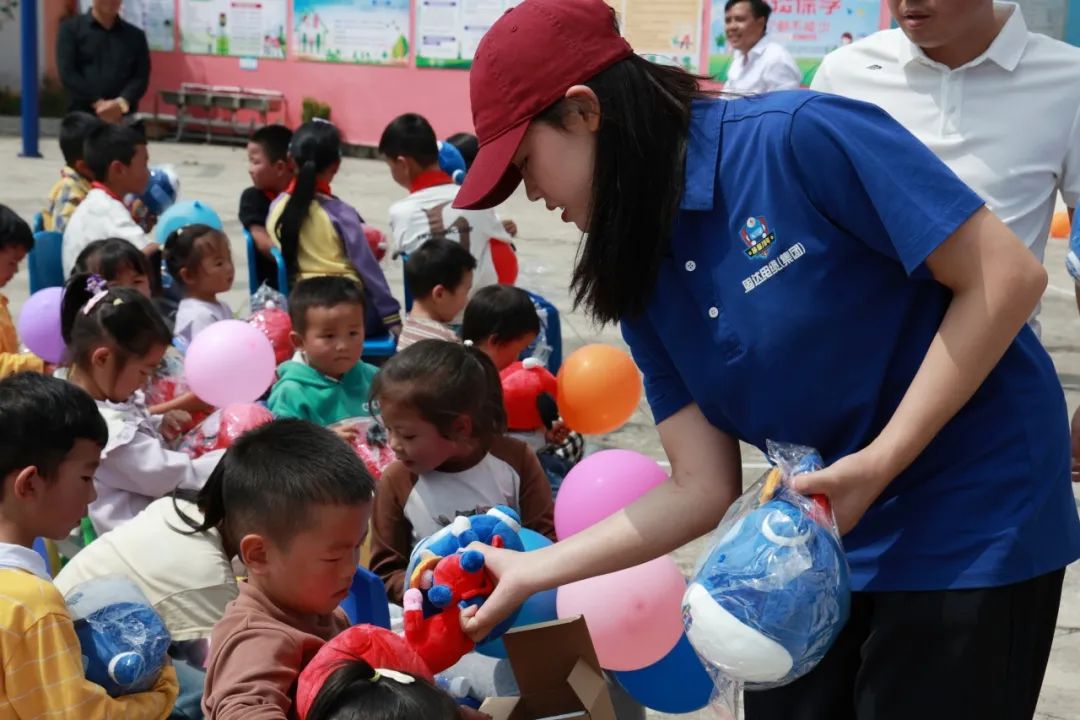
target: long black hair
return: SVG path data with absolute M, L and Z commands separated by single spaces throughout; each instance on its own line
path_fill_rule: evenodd
M 169 346 L 172 341 L 172 336 L 163 318 L 151 302 L 135 289 L 124 287 L 115 287 L 103 292 L 99 285 L 103 285 L 105 279 L 89 274 L 79 274 L 70 278 L 65 288 L 61 311 L 61 332 L 68 349 L 68 358 L 76 367 L 85 365 L 96 347 L 108 342 L 125 362 L 129 357 L 143 357 L 156 346 Z M 86 308 L 91 299 L 94 304 Z
M 415 343 L 388 360 L 373 380 L 369 396 L 374 404 L 383 396 L 394 395 L 415 408 L 424 420 L 433 424 L 444 437 L 451 438 L 454 421 L 461 416 L 471 417 L 474 437 L 488 445 L 495 436 L 506 432 L 507 422 L 499 373 L 491 359 L 478 348 L 460 343 L 431 339 Z
M 412 682 L 404 683 L 389 677 L 382 677 L 364 660 L 357 660 L 342 663 L 325 681 L 306 716 L 306 720 L 411 720 L 419 718 L 426 720 L 456 720 L 461 717 L 456 702 L 447 694 L 425 679 L 408 675 Z
M 137 274 L 152 277 L 152 272 L 147 256 L 126 239 L 113 237 L 94 241 L 87 245 L 76 259 L 73 274 L 95 273 L 101 276 L 108 282 L 113 282 L 124 270 L 130 270 Z
M 683 191 L 686 148 L 693 100 L 711 96 L 700 84 L 705 79 L 675 67 L 652 63 L 634 54 L 605 69 L 584 83 L 597 95 L 600 110 L 588 227 L 572 275 L 571 286 L 575 307 L 581 306 L 600 323 L 617 322 L 622 316 L 642 312 L 655 284 L 658 267 L 667 250 Z M 568 114 L 583 111 L 578 101 L 564 98 L 535 118 L 561 129 Z
M 301 228 L 309 213 L 315 194 L 317 175 L 330 167 L 341 159 L 341 134 L 333 124 L 319 119 L 302 124 L 293 135 L 289 147 L 289 154 L 294 160 L 297 170 L 294 189 L 290 195 L 274 229 L 278 239 L 289 276 L 294 278 L 299 272 L 297 259 Z

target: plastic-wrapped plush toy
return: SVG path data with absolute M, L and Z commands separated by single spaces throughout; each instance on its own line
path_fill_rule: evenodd
M 459 150 L 452 143 L 444 141 L 438 141 L 438 161 L 441 170 L 450 176 L 456 184 L 460 185 L 463 183 L 467 170 L 464 158 Z
M 174 165 L 163 165 L 150 169 L 150 179 L 146 189 L 139 198 L 148 210 L 156 216 L 160 216 L 175 203 L 180 192 L 180 181 Z
M 430 681 L 434 680 L 431 670 L 411 646 L 400 636 L 387 629 L 371 625 L 355 625 L 328 641 L 301 672 L 297 682 L 296 697 L 296 709 L 298 720 L 305 720 L 315 700 L 326 681 L 339 667 L 351 661 L 362 660 L 377 669 L 404 672 Z
M 801 496 L 790 488 L 790 477 L 824 467 L 818 452 L 805 447 L 768 443 L 769 458 L 777 465 L 728 509 L 682 601 L 687 635 L 699 655 L 721 672 L 756 689 L 784 685 L 811 671 L 826 653 L 847 621 L 850 605 L 848 566 L 826 498 Z
M 271 343 L 274 350 L 276 363 L 280 365 L 291 358 L 295 350 L 291 337 L 292 325 L 287 310 L 287 301 L 285 296 L 263 283 L 251 298 L 251 315 L 247 321 L 259 329 Z
M 237 404 L 215 411 L 182 439 L 178 449 L 194 459 L 214 450 L 228 448 L 241 434 L 273 421 L 273 414 L 261 404 Z
M 389 246 L 389 241 L 384 233 L 374 226 L 365 224 L 363 228 L 365 238 L 373 254 L 378 262 L 382 261 L 386 255 L 387 250 Z
M 65 599 L 74 623 L 82 654 L 85 673 L 88 680 L 103 687 L 112 697 L 151 690 L 165 665 L 171 638 L 163 622 L 139 589 L 130 579 L 120 576 L 106 576 L 83 583 L 72 589 Z
M 1066 257 L 1066 267 L 1070 275 L 1076 283 L 1080 283 L 1080 214 L 1072 224 L 1071 233 L 1069 240 L 1069 250 Z
M 375 479 L 380 478 L 383 472 L 396 458 L 395 453 L 388 447 L 388 440 L 385 428 L 373 419 L 369 417 L 358 417 L 342 420 L 332 425 L 331 429 L 353 426 L 357 427 L 357 432 L 351 444 L 354 450 L 364 463 L 367 470 Z
M 556 400 L 558 386 L 557 379 L 546 369 L 541 361 L 534 357 L 514 363 L 505 368 L 500 374 L 508 428 L 513 431 L 531 431 L 546 427 L 550 428 L 559 416 Z

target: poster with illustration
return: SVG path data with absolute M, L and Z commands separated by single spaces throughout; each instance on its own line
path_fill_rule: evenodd
M 126 21 L 143 30 L 147 37 L 149 50 L 172 52 L 175 48 L 174 32 L 175 22 L 175 8 L 173 0 L 124 0 L 120 12 L 121 17 Z M 80 12 L 84 13 L 89 11 L 93 0 L 80 0 L 79 5 Z
M 479 41 L 495 21 L 507 10 L 519 4 L 522 0 L 416 0 L 416 67 L 434 67 L 464 69 L 469 69 Z
M 405 65 L 409 58 L 410 0 L 293 0 L 292 48 L 297 57 L 306 60 L 366 64 Z
M 181 0 L 180 11 L 181 49 L 184 53 L 243 57 L 284 58 L 286 45 L 285 32 L 287 11 L 286 0 Z
M 607 0 L 615 9 L 620 21 L 621 32 L 637 53 L 654 62 L 679 65 L 692 72 L 699 71 L 701 29 L 703 13 L 703 0 Z
M 842 44 L 863 38 L 881 29 L 882 4 L 878 0 L 767 0 L 773 9 L 766 31 L 772 39 L 784 45 L 794 57 L 803 73 L 803 84 L 808 86 L 823 56 Z M 724 0 L 712 0 L 712 11 L 710 28 L 709 75 L 725 82 L 732 57 L 726 44 Z

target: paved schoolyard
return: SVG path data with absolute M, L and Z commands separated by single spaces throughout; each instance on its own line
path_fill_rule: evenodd
M 518 222 L 521 234 L 517 243 L 522 265 L 520 284 L 549 298 L 561 311 L 565 352 L 595 340 L 622 344 L 616 328 L 596 328 L 582 314 L 571 312 L 567 284 L 576 249 L 577 234 L 540 205 L 530 204 L 520 191 L 500 212 Z M 184 198 L 205 200 L 220 213 L 232 242 L 237 268 L 237 283 L 227 299 L 234 310 L 244 310 L 247 294 L 246 266 L 236 208 L 240 193 L 248 182 L 243 148 L 155 143 L 150 148 L 151 164 L 172 163 L 180 171 Z M 1080 720 L 1080 567 L 1074 566 L 1067 576 L 1054 650 L 1037 716 L 1043 720 Z M 1052 240 L 1046 258 L 1051 280 L 1043 304 L 1043 339 L 1054 358 L 1072 410 L 1080 403 L 1080 319 L 1072 293 L 1072 284 L 1063 267 L 1064 242 Z M 20 159 L 18 138 L 0 136 L 0 151 L 4 172 L 0 187 L 0 201 L 29 219 L 40 206 L 63 163 L 54 138 L 42 139 L 45 160 Z M 387 231 L 388 206 L 405 193 L 393 183 L 384 164 L 378 161 L 346 159 L 334 184 L 335 192 L 356 206 L 367 221 Z M 630 423 L 603 440 L 611 445 L 637 449 L 659 459 L 664 457 L 644 401 Z M 28 291 L 25 271 L 4 289 L 16 314 Z M 751 484 L 760 472 L 761 455 L 751 448 L 744 448 L 744 481 Z M 699 540 L 675 554 L 680 565 L 688 573 L 702 547 Z M 401 264 L 386 261 L 386 272 L 392 288 L 401 292 Z M 703 711 L 698 718 L 712 717 Z

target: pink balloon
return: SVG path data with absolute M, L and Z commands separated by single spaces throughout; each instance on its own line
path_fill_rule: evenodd
M 558 538 L 563 539 L 593 525 L 632 503 L 653 488 L 663 483 L 669 475 L 652 459 L 633 451 L 616 449 L 598 452 L 585 458 L 568 473 L 557 495 L 554 512 L 555 527 Z
M 254 402 L 268 389 L 275 379 L 275 355 L 271 343 L 259 329 L 240 320 L 226 320 L 213 324 L 199 333 L 191 343 L 185 358 L 185 378 L 192 391 L 205 402 L 219 408 L 234 404 Z
M 557 612 L 560 619 L 584 616 L 601 666 L 607 670 L 630 671 L 648 667 L 665 657 L 675 646 L 683 635 L 681 604 L 686 585 L 684 577 L 672 559 L 662 556 L 649 562 L 614 573 L 584 580 L 561 587 L 557 592 Z

